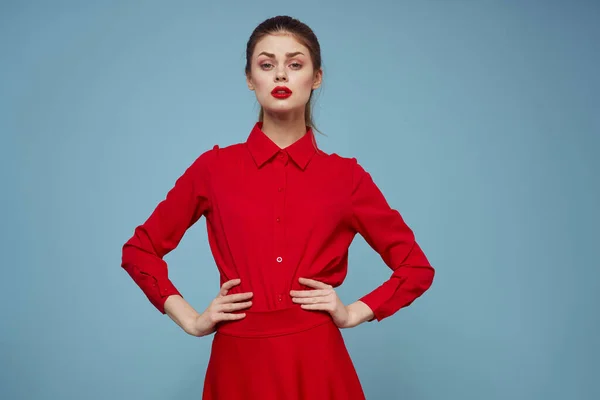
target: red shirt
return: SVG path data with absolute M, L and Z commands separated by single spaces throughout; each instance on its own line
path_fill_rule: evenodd
M 360 299 L 372 309 L 378 322 L 409 305 L 429 288 L 433 281 L 434 271 L 399 212 L 391 208 L 369 174 L 354 159 L 325 153 L 317 147 L 312 129 L 290 146 L 281 149 L 262 132 L 262 123 L 257 121 L 245 142 L 221 148 L 217 145 L 200 155 L 176 181 L 173 187 L 144 223 L 136 227 L 133 235 L 123 246 L 122 265 L 154 306 L 164 314 L 164 303 L 168 296 L 180 293 L 168 277 L 168 269 L 163 257 L 177 246 L 188 228 L 202 216 L 206 218 L 209 245 L 220 273 L 220 284 L 238 277 L 242 281 L 228 293 L 253 292 L 253 305 L 247 310 L 262 311 L 287 308 L 295 305 L 288 291 L 310 289 L 297 281 L 299 277 L 315 279 L 337 287 L 345 280 L 348 264 L 348 249 L 357 232 L 378 253 L 392 272 L 390 278 Z

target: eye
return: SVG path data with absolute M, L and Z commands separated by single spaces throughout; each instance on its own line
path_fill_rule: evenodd
M 298 66 L 293 68 L 295 69 L 300 69 L 302 66 L 302 64 L 296 62 L 291 64 L 293 66 Z
M 272 65 L 271 63 L 267 62 L 263 63 L 260 64 L 261 68 L 265 69 L 265 65 Z

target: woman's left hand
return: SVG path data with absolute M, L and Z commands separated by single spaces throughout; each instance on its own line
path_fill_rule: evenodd
M 299 278 L 300 283 L 316 290 L 294 290 L 290 291 L 294 303 L 301 304 L 302 308 L 309 310 L 319 310 L 328 312 L 331 316 L 334 322 L 338 328 L 349 328 L 354 326 L 353 316 L 339 298 L 332 286 L 319 281 L 305 278 Z

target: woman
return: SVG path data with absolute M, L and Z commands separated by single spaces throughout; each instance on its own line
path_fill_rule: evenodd
M 399 213 L 390 207 L 368 173 L 353 159 L 325 153 L 316 146 L 310 109 L 312 94 L 322 83 L 320 46 L 310 27 L 286 15 L 265 20 L 253 32 L 247 44 L 246 80 L 261 106 L 259 118 L 245 142 L 223 147 L 216 146 L 200 155 L 177 180 L 165 198 L 123 247 L 122 265 L 156 308 L 170 317 L 189 335 L 205 336 L 215 332 L 203 392 L 203 399 L 286 399 L 335 399 L 356 400 L 366 398 L 339 330 L 376 319 L 380 321 L 409 305 L 431 286 L 434 271 Z M 209 243 L 221 278 L 221 291 L 206 309 L 200 314 L 188 304 L 170 280 L 163 257 L 177 246 L 184 234 L 202 215 L 206 217 Z M 343 282 L 347 270 L 349 246 L 357 233 L 363 236 L 393 272 L 385 283 L 346 307 L 333 290 Z

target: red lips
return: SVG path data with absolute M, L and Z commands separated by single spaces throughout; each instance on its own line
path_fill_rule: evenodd
M 275 97 L 280 99 L 284 99 L 290 97 L 292 93 L 292 91 L 288 88 L 284 86 L 277 86 L 272 90 L 271 94 Z

